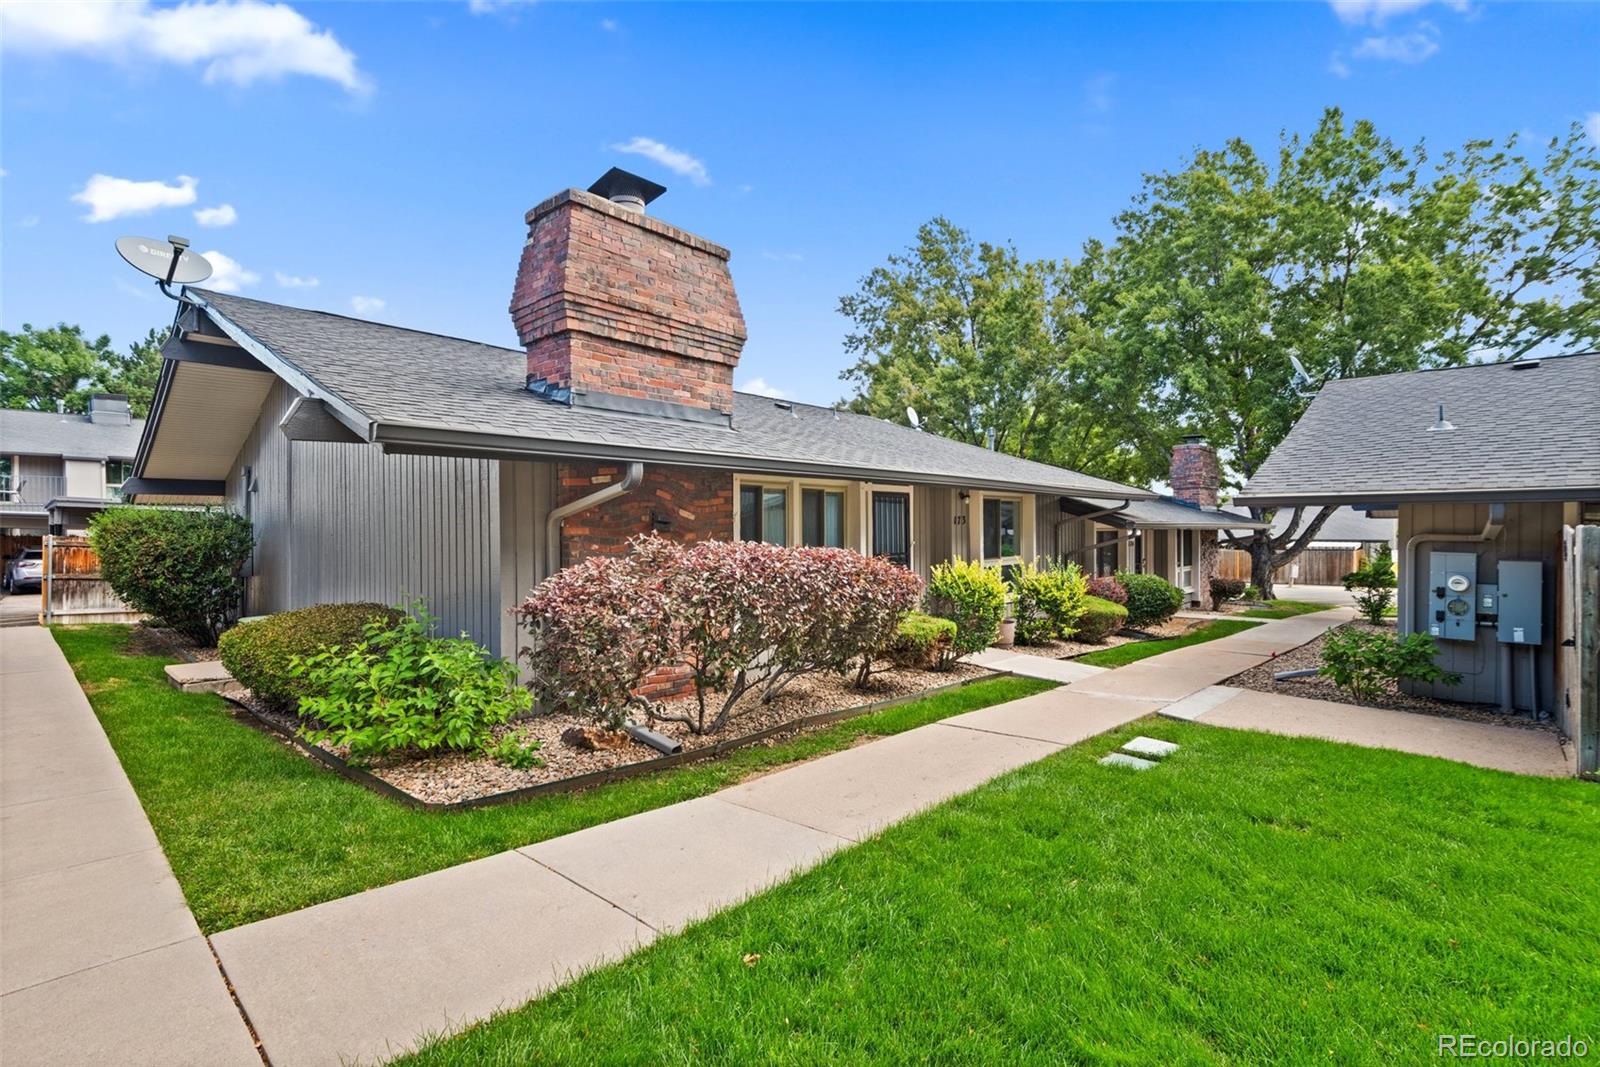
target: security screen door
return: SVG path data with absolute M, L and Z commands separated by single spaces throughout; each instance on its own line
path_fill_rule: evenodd
M 872 496 L 872 520 L 871 553 L 876 556 L 883 556 L 902 566 L 910 567 L 910 494 L 905 492 L 885 492 L 873 491 Z

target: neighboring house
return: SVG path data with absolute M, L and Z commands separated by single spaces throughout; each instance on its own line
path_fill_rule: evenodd
M 1400 631 L 1432 633 L 1440 642 L 1440 666 L 1463 677 L 1458 685 L 1413 686 L 1430 695 L 1556 716 L 1570 735 L 1577 736 L 1572 695 L 1579 667 L 1573 613 L 1594 591 L 1595 577 L 1571 562 L 1567 529 L 1600 522 L 1600 354 L 1593 353 L 1334 381 L 1324 386 L 1301 419 L 1237 499 L 1258 506 L 1341 504 L 1397 520 Z
M 0 409 L 0 529 L 5 535 L 5 554 L 9 556 L 24 547 L 38 547 L 44 533 L 82 534 L 92 514 L 121 499 L 123 482 L 129 477 L 145 421 L 131 418 L 127 397 L 114 394 L 92 395 L 87 414 Z
M 443 622 L 508 655 L 516 649 L 510 610 L 543 575 L 587 556 L 623 552 L 629 538 L 653 530 L 682 541 L 741 538 L 779 543 L 840 546 L 889 557 L 924 574 L 941 559 L 968 558 L 999 566 L 1070 555 L 1092 541 L 1092 522 L 1073 514 L 1082 501 L 1151 502 L 1152 492 L 955 442 L 866 416 L 735 392 L 732 383 L 746 333 L 723 248 L 642 213 L 660 187 L 615 170 L 588 192 L 567 189 L 533 208 L 510 309 L 522 348 L 506 348 L 196 289 L 186 289 L 128 491 L 141 503 L 225 502 L 252 519 L 257 535 L 245 610 L 264 613 L 322 601 L 424 597 Z
M 1386 547 L 1395 551 L 1396 519 L 1377 517 L 1349 507 L 1340 507 L 1331 514 L 1312 540 L 1294 560 L 1277 568 L 1273 580 L 1281 584 L 1337 585 L 1364 560 L 1378 554 Z M 1219 573 L 1248 581 L 1251 576 L 1251 561 L 1247 550 L 1229 546 L 1224 542 L 1218 565 Z M 1280 508 L 1272 519 L 1271 530 L 1273 537 L 1283 536 L 1295 518 L 1294 508 Z M 1302 513 L 1295 535 L 1300 535 L 1322 509 L 1308 506 Z M 1231 531 L 1242 539 L 1250 533 L 1249 528 L 1236 528 Z

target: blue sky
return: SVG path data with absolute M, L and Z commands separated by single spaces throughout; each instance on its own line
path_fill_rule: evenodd
M 652 213 L 728 246 L 750 334 L 737 381 L 828 404 L 845 393 L 838 298 L 936 213 L 1031 256 L 1071 257 L 1086 236 L 1104 236 L 1145 172 L 1176 166 L 1188 151 L 1239 135 L 1268 148 L 1282 129 L 1309 130 L 1325 106 L 1338 105 L 1404 143 L 1423 138 L 1437 148 L 1518 131 L 1546 139 L 1581 121 L 1600 139 L 1600 6 L 1585 4 L 1378 3 L 982 5 L 755 5 L 215 2 L 37 7 L 5 1 L 0 72 L 0 326 L 70 321 L 124 343 L 169 320 L 172 307 L 114 254 L 117 235 L 184 233 L 234 266 L 226 279 L 247 295 L 515 346 L 507 305 L 529 207 L 560 187 L 585 185 L 617 163 L 669 186 Z

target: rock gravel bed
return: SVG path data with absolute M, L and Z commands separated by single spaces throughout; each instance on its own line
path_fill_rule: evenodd
M 660 758 L 662 753 L 634 740 L 614 749 L 580 750 L 560 740 L 569 727 L 594 725 L 591 719 L 574 715 L 535 715 L 496 732 L 515 731 L 523 741 L 538 741 L 543 765 L 523 771 L 464 753 L 380 759 L 363 770 L 422 801 L 439 805 L 467 801 Z M 845 678 L 814 676 L 798 679 L 765 706 L 749 696 L 723 731 L 711 736 L 694 735 L 684 724 L 654 721 L 646 725 L 682 742 L 686 752 L 712 746 L 811 716 L 909 696 L 996 673 L 972 664 L 960 663 L 948 672 L 935 672 L 898 669 L 874 676 L 866 689 L 854 689 Z M 299 724 L 295 716 L 263 705 L 242 688 L 224 694 L 262 718 L 292 733 Z M 783 741 L 806 729 L 802 727 L 754 743 L 768 745 Z M 687 710 L 695 702 L 691 696 L 668 702 L 673 710 Z M 345 759 L 346 752 L 332 747 L 333 754 Z M 708 707 L 708 719 L 715 713 Z
M 1374 700 L 1358 699 L 1326 678 L 1313 676 L 1275 682 L 1274 672 L 1318 668 L 1321 664 L 1321 653 L 1329 635 L 1340 629 L 1348 628 L 1394 634 L 1394 625 L 1373 626 L 1365 621 L 1357 620 L 1328 632 L 1306 644 L 1277 656 L 1258 666 L 1227 679 L 1222 684 L 1263 692 L 1322 700 L 1353 705 L 1411 712 L 1504 726 L 1553 731 L 1555 726 L 1548 722 L 1536 722 L 1524 716 L 1503 714 L 1491 706 L 1459 704 L 1405 693 L 1392 684 L 1382 696 Z

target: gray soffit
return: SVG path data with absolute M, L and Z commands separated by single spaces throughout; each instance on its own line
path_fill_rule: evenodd
M 525 391 L 526 357 L 523 351 L 191 288 L 186 293 L 200 304 L 223 331 L 302 394 L 324 402 L 329 412 L 357 435 L 392 452 L 464 455 L 628 459 L 745 471 L 840 477 L 1131 499 L 1152 499 L 1154 493 L 1057 467 L 1016 458 L 865 416 L 799 403 L 778 407 L 770 398 L 735 393 L 733 427 L 554 404 Z
M 1587 353 L 1525 361 L 1347 379 L 1326 383 L 1288 436 L 1236 498 L 1237 503 L 1258 505 L 1388 503 L 1439 501 L 1575 500 L 1600 498 L 1600 354 Z M 1452 429 L 1434 430 L 1440 404 Z

